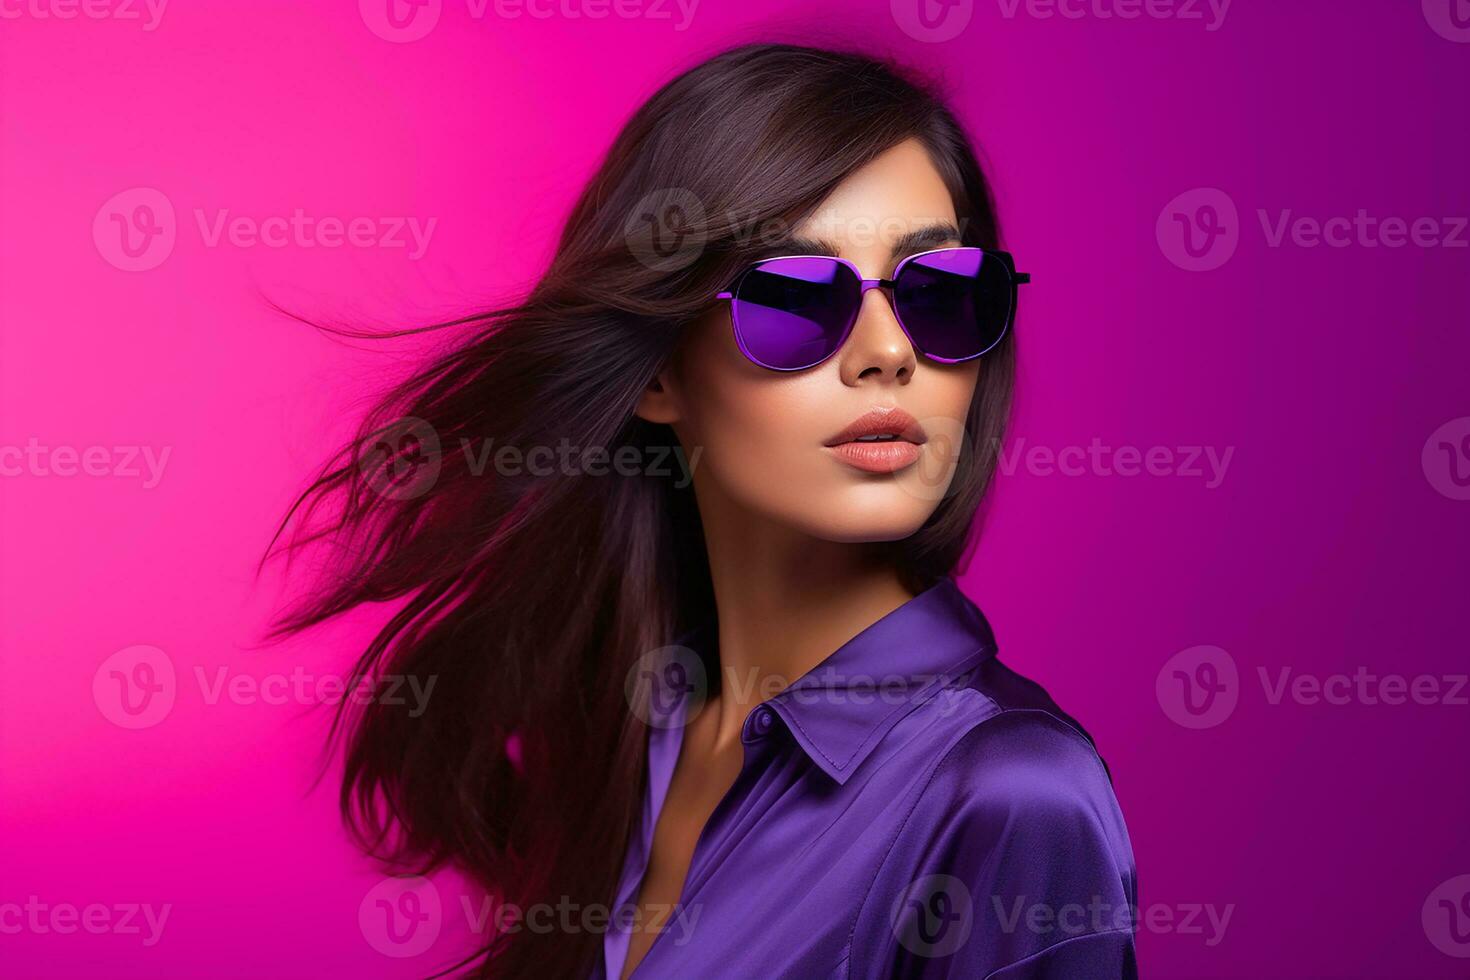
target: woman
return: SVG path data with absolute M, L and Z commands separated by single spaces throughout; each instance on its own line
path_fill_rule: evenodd
M 551 267 L 523 304 L 446 323 L 469 334 L 387 397 L 293 511 L 296 544 L 328 537 L 342 545 L 334 575 L 283 623 L 297 630 L 369 601 L 402 601 L 360 660 L 361 672 L 437 679 L 427 710 L 385 697 L 337 720 L 346 741 L 343 811 L 369 850 L 407 865 L 460 867 L 512 908 L 571 908 L 495 931 L 469 963 L 484 977 L 1131 977 L 1135 883 L 1130 845 L 1107 775 L 1086 734 L 1037 687 L 1001 665 L 987 621 L 951 579 L 991 475 L 1011 396 L 1016 288 L 1025 281 L 999 243 L 989 192 L 961 126 L 926 88 L 868 57 L 792 46 L 754 44 L 723 53 L 666 84 L 627 123 L 569 217 Z

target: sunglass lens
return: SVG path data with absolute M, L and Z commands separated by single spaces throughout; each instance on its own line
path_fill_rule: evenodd
M 775 258 L 758 263 L 741 280 L 733 298 L 733 313 L 736 333 L 745 354 L 760 365 L 779 370 L 797 370 L 818 364 L 837 350 L 856 316 L 861 294 L 859 279 L 846 264 L 824 257 Z
M 911 258 L 900 270 L 894 288 L 895 309 L 914 342 L 927 357 L 950 361 L 965 360 L 986 352 L 1001 339 L 1009 319 L 1013 288 L 1009 269 L 1000 259 L 985 253 L 982 249 L 965 247 L 940 250 Z

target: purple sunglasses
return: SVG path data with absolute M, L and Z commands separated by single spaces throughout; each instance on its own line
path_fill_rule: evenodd
M 1010 253 L 973 247 L 948 247 L 921 252 L 902 259 L 890 279 L 864 279 L 852 261 L 830 256 L 783 256 L 752 262 L 718 298 L 730 300 L 734 335 L 743 354 L 756 365 L 778 371 L 800 371 L 820 364 L 839 350 L 855 325 L 865 293 L 872 288 L 888 288 L 895 317 L 916 350 L 936 362 L 957 363 L 977 358 L 1000 343 L 1013 319 L 1018 285 L 1031 281 L 1029 274 L 1017 273 Z

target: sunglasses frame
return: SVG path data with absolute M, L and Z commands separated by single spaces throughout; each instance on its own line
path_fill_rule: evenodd
M 928 359 L 945 364 L 962 363 L 982 356 L 995 348 L 1007 335 L 1015 320 L 1019 286 L 1030 282 L 1031 274 L 1017 272 L 1014 258 L 1009 252 L 974 246 L 946 246 L 912 254 L 901 260 L 895 268 L 891 278 L 866 279 L 851 260 L 827 255 L 787 255 L 766 257 L 753 262 L 738 275 L 729 288 L 716 294 L 716 299 L 731 301 L 730 313 L 734 336 L 741 353 L 754 364 L 769 370 L 787 372 L 808 370 L 830 359 L 845 345 L 860 315 L 861 300 L 870 289 L 886 289 L 889 305 L 896 321 L 914 349 Z M 860 283 L 860 299 L 858 310 L 844 329 L 832 351 L 816 361 L 799 367 L 778 367 L 764 363 L 747 349 L 738 323 L 738 308 L 734 301 L 745 278 L 764 264 L 778 259 L 818 258 L 838 263 L 848 267 Z M 1010 285 L 1010 299 L 1006 321 L 994 341 L 980 352 L 961 358 L 945 358 L 927 353 L 915 340 L 894 304 L 893 289 L 905 266 L 912 261 L 931 254 L 958 250 L 978 247 L 984 258 L 996 258 L 1004 266 Z

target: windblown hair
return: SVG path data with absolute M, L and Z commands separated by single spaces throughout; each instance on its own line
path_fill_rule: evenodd
M 319 541 L 336 544 L 316 589 L 281 615 L 277 634 L 298 632 L 366 603 L 393 600 L 396 612 L 359 657 L 358 677 L 409 676 L 436 681 L 426 709 L 379 700 L 340 708 L 332 726 L 346 762 L 340 796 L 344 818 L 364 849 L 407 870 L 457 867 L 505 903 L 610 905 L 644 790 L 647 728 L 625 698 L 625 679 L 640 657 L 715 616 L 708 564 L 692 487 L 668 475 L 498 475 L 455 447 L 635 447 L 643 453 L 678 444 L 670 428 L 637 419 L 634 405 L 680 339 L 763 244 L 755 230 L 773 223 L 791 229 L 852 172 L 907 138 L 921 141 L 950 191 L 965 245 L 999 246 L 992 201 L 973 150 L 959 123 L 927 84 L 868 56 L 787 45 L 755 44 L 724 52 L 667 82 L 625 125 L 569 215 L 551 266 L 523 302 L 419 329 L 459 328 L 463 338 L 385 396 L 287 514 L 270 554 L 293 552 Z M 1011 399 L 1014 350 L 1010 336 L 985 356 L 952 489 L 918 533 L 893 545 L 894 560 L 916 588 L 951 572 L 964 556 L 973 518 L 992 474 Z M 495 934 L 459 966 L 485 977 L 585 977 L 600 954 L 601 935 L 519 931 Z

